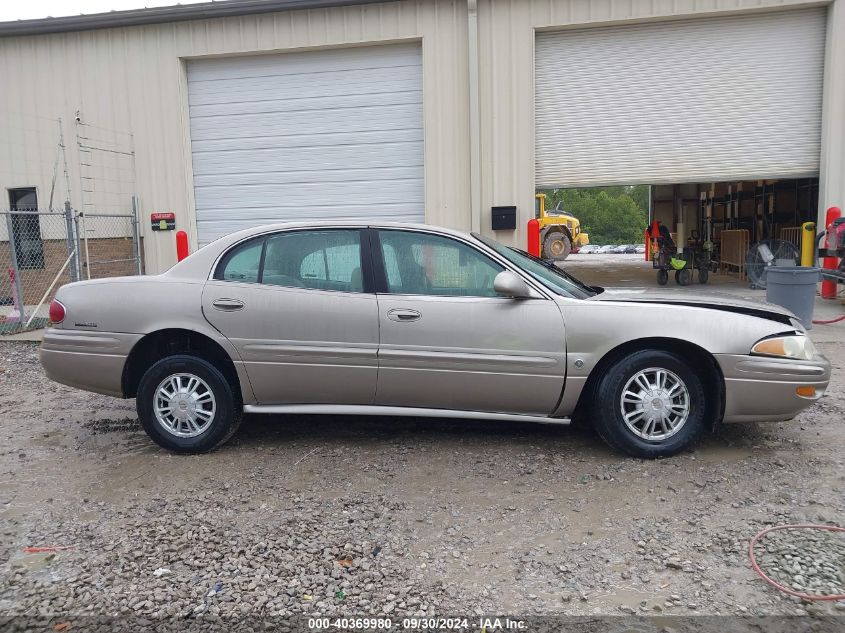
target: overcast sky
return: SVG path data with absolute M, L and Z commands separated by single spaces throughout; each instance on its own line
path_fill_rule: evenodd
M 0 21 L 7 21 L 21 19 L 29 19 L 85 14 L 100 13 L 112 11 L 179 4 L 190 4 L 207 0 L 160 0 L 0 0 Z

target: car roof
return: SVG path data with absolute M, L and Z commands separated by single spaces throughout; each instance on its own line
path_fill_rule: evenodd
M 165 276 L 175 277 L 202 278 L 207 277 L 209 269 L 221 254 L 233 245 L 249 238 L 277 231 L 300 229 L 357 228 L 422 230 L 427 232 L 466 239 L 471 236 L 467 232 L 420 223 L 382 222 L 343 220 L 320 220 L 269 224 L 247 228 L 222 237 L 204 246 L 187 258 L 164 273 Z

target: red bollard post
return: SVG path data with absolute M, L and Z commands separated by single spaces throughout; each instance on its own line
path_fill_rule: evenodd
M 645 250 L 644 257 L 645 261 L 650 261 L 651 251 L 651 247 L 650 232 L 647 227 L 644 231 L 644 240 Z
M 821 297 L 827 299 L 835 299 L 837 295 L 837 283 L 833 280 L 823 280 L 821 287 Z M 841 216 L 841 211 L 839 207 L 831 207 L 827 209 L 825 224 L 826 231 L 832 225 L 835 220 Z M 838 261 L 836 257 L 825 257 L 823 260 L 823 268 L 831 270 L 836 270 L 838 266 Z M 825 249 L 829 246 L 827 236 L 825 236 L 824 245 Z
M 536 257 L 540 257 L 540 225 L 537 219 L 533 218 L 528 221 L 527 234 L 527 252 Z
M 181 262 L 184 259 L 189 255 L 188 235 L 185 231 L 180 230 L 176 234 L 176 241 L 177 261 Z

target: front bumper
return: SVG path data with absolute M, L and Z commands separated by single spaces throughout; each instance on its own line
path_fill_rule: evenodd
M 141 335 L 121 333 L 108 333 L 50 328 L 45 333 L 39 352 L 39 358 L 48 378 L 57 382 L 76 388 L 112 396 L 122 397 L 122 376 L 125 363 L 130 351 Z
M 829 361 L 823 355 L 817 355 L 813 361 L 803 361 L 747 355 L 715 355 L 725 380 L 725 399 L 724 422 L 776 421 L 792 419 L 803 410 L 810 406 L 822 396 L 830 381 L 831 369 Z M 800 387 L 815 387 L 815 396 L 801 396 L 795 392 Z

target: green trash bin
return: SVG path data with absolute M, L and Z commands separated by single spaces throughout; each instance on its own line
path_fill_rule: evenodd
M 766 276 L 767 301 L 787 308 L 797 316 L 807 330 L 812 329 L 812 320 L 817 289 L 817 285 L 820 279 L 820 269 L 816 267 L 786 266 L 774 266 L 767 269 Z

